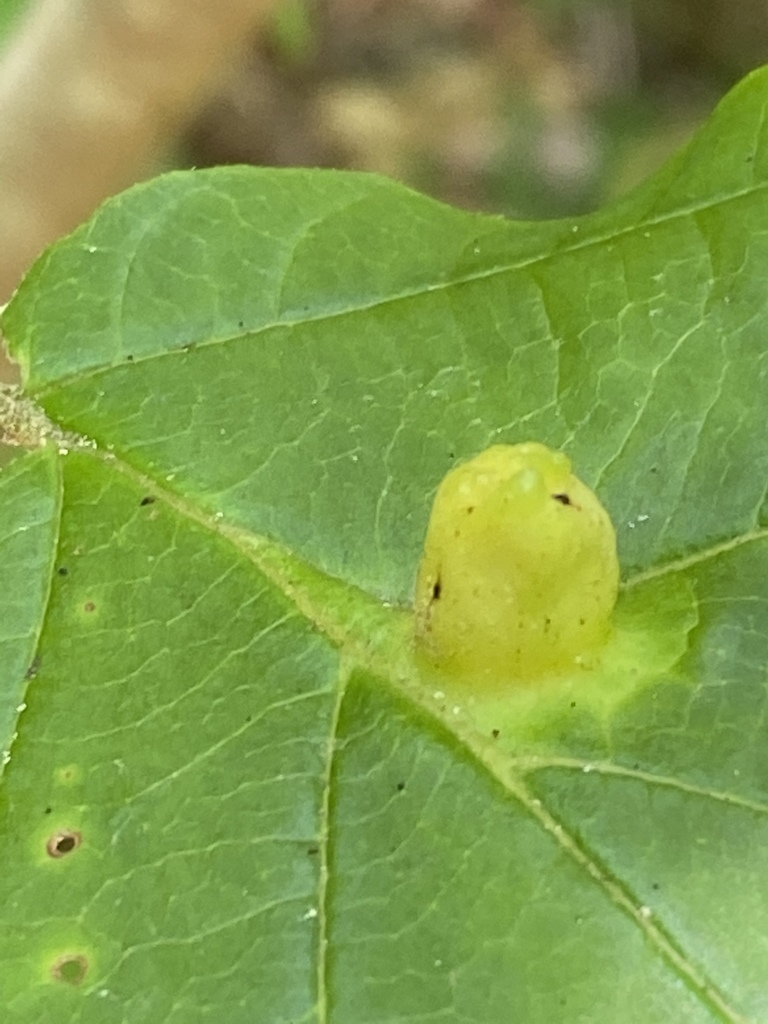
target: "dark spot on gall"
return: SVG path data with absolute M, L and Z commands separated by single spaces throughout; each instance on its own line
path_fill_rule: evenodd
M 433 586 L 432 595 L 433 600 L 437 600 L 440 598 L 442 589 L 440 580 L 438 579 Z
M 155 503 L 156 499 L 153 495 L 147 495 L 141 499 L 140 504 L 141 508 Z
M 566 493 L 558 493 L 552 495 L 553 498 L 565 506 L 569 506 L 573 504 L 568 494 Z

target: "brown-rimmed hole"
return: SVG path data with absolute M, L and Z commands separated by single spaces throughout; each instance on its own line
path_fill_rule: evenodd
M 50 856 L 54 858 L 60 858 L 72 852 L 82 844 L 82 835 L 79 831 L 69 830 L 62 830 L 57 832 L 48 839 L 46 846 L 47 851 Z
M 88 958 L 84 955 L 68 954 L 57 959 L 52 968 L 51 972 L 55 980 L 72 985 L 77 985 L 81 984 L 87 973 L 89 966 Z

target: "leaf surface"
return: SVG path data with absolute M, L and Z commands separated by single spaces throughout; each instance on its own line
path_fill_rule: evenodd
M 17 731 L 2 784 L 2 984 L 12 1021 L 175 1022 L 548 1024 L 761 1021 L 768 1015 L 762 936 L 768 933 L 766 657 L 766 276 L 768 272 L 766 72 L 735 89 L 690 147 L 623 204 L 579 221 L 523 225 L 449 209 L 379 178 L 323 172 L 235 169 L 171 175 L 120 196 L 38 262 L 3 318 L 27 390 L 56 426 L 80 438 L 68 453 L 26 456 L 0 478 L 2 579 L 31 582 L 1 625 L 7 738 Z M 597 670 L 495 693 L 459 687 L 419 670 L 412 657 L 410 600 L 432 496 L 447 469 L 493 443 L 534 439 L 564 449 L 613 515 L 624 577 L 613 637 Z

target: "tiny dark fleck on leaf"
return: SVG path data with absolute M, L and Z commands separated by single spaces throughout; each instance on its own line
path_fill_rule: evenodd
M 570 706 L 571 708 L 575 708 L 576 706 L 576 701 L 571 701 Z
M 238 321 L 238 327 L 239 329 L 243 329 L 244 327 L 244 321 L 240 320 L 242 321 Z
M 49 806 L 45 808 L 45 812 L 44 812 L 46 815 L 52 813 L 52 807 Z
M 126 356 L 126 361 L 131 362 L 133 361 L 134 357 L 134 356 L 130 354 Z
M 398 782 L 396 787 L 399 793 L 405 790 L 406 784 L 406 783 L 402 781 Z
M 441 595 L 441 583 L 439 579 L 434 583 L 432 594 L 433 600 L 438 600 Z
M 317 855 L 319 852 L 319 847 L 315 845 L 308 847 L 307 851 L 308 855 Z
M 146 495 L 148 496 L 143 497 L 140 502 L 140 506 L 144 507 L 153 504 L 156 500 L 155 496 L 150 495 Z
M 85 602 L 84 609 L 87 612 L 91 612 L 95 611 L 96 606 L 94 602 Z
M 491 733 L 492 737 L 496 740 L 498 738 L 500 734 L 500 730 L 498 728 L 494 728 Z
M 653 884 L 652 882 L 652 889 L 655 890 L 659 890 L 660 886 L 658 882 L 654 882 Z
M 585 625 L 585 620 L 584 618 L 580 618 L 579 621 L 579 623 L 581 626 Z
M 470 506 L 468 507 L 467 508 L 467 514 L 471 514 L 474 512 L 475 508 L 474 506 Z
M 565 506 L 569 506 L 573 504 L 568 494 L 566 493 L 558 493 L 551 496 Z
M 33 679 L 37 676 L 41 663 L 40 656 L 35 656 L 25 674 L 26 681 Z
M 60 566 L 58 570 L 58 574 L 61 576 L 67 576 L 69 572 L 68 568 L 64 566 Z

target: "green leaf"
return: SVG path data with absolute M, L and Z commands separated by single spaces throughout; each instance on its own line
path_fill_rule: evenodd
M 730 95 L 690 147 L 624 203 L 580 221 L 519 224 L 449 209 L 383 179 L 327 172 L 238 169 L 170 175 L 118 197 L 37 263 L 3 317 L 4 332 L 23 369 L 26 390 L 63 434 L 58 452 L 26 456 L 0 477 L 0 563 L 8 594 L 30 578 L 2 631 L 5 707 L 25 705 L 2 782 L 0 984 L 10 1021 L 171 1022 L 387 1024 L 479 1021 L 485 1024 L 648 1024 L 765 1021 L 768 1011 L 762 936 L 768 932 L 768 807 L 766 479 L 768 208 L 767 72 L 756 73 Z M 493 443 L 533 439 L 564 449 L 610 511 L 618 532 L 623 582 L 613 635 L 598 670 L 503 692 L 474 691 L 417 669 L 412 655 L 410 602 L 432 495 L 449 467 Z

